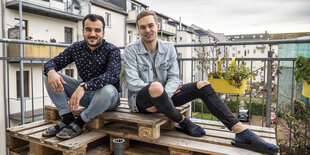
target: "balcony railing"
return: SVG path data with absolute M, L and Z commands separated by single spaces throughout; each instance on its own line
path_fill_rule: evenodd
M 252 87 L 254 84 L 252 80 L 247 81 L 250 86 L 248 91 L 243 95 L 237 96 L 219 94 L 227 104 L 228 98 L 232 98 L 237 100 L 237 105 L 230 110 L 237 112 L 242 105 L 242 101 L 247 100 L 250 107 L 249 110 L 250 119 L 249 124 L 251 124 L 251 116 L 254 116 L 254 113 L 259 114 L 260 126 L 270 126 L 270 114 L 274 109 L 278 117 L 281 103 L 285 103 L 286 108 L 282 109 L 282 112 L 287 112 L 292 111 L 291 104 L 297 94 L 297 98 L 299 93 L 294 77 L 295 64 L 296 58 L 244 58 L 251 70 L 254 67 L 255 61 L 266 67 L 262 69 L 261 74 L 263 77 L 260 82 L 260 87 L 254 92 Z M 43 58 L 21 58 L 15 57 L 13 58 L 4 56 L 0 58 L 3 65 L 3 72 L 2 72 L 4 79 L 3 85 L 4 89 L 4 95 L 6 99 L 4 104 L 9 113 L 5 113 L 6 119 L 6 127 L 10 127 L 9 119 L 12 112 L 16 113 L 20 113 L 21 122 L 25 123 L 26 115 L 25 114 L 28 110 L 32 111 L 37 110 L 32 107 L 43 107 L 44 104 L 48 104 L 48 100 L 45 96 L 46 94 L 43 82 L 43 76 L 42 69 L 44 62 L 49 59 Z M 12 70 L 19 70 L 15 63 L 11 65 L 10 60 L 21 61 L 38 61 L 42 63 L 36 66 L 40 73 L 34 71 L 32 63 L 26 65 L 31 65 L 30 73 L 28 80 L 30 79 L 30 84 L 33 85 L 37 85 L 35 88 L 31 86 L 29 91 L 31 96 L 36 93 L 35 97 L 30 97 L 28 100 L 23 97 L 16 99 L 14 96 L 14 92 L 23 90 L 16 90 L 16 87 L 14 86 L 17 82 L 15 75 Z M 180 70 L 180 77 L 183 81 L 190 82 L 198 81 L 206 79 L 206 73 L 203 72 L 197 69 L 197 58 L 178 58 Z M 272 45 L 289 44 L 310 43 L 310 39 L 306 39 L 302 40 L 276 40 L 244 42 L 218 42 L 216 46 L 252 45 L 266 45 L 270 50 Z M 0 38 L 0 42 L 2 42 L 4 46 L 8 43 L 12 44 L 12 43 L 28 45 L 32 45 L 65 47 L 69 45 L 64 45 L 48 43 L 42 43 L 30 41 L 25 41 Z M 214 43 L 205 43 L 201 44 L 181 44 L 175 45 L 176 49 L 187 47 L 193 47 L 188 49 L 190 49 L 214 46 Z M 203 118 L 204 112 L 203 106 L 195 107 L 198 105 L 195 100 L 192 104 L 192 114 L 199 113 L 201 114 L 195 117 Z M 271 64 L 278 64 L 281 73 L 272 80 L 272 68 Z M 251 105 L 255 102 L 260 102 L 262 107 L 260 112 L 252 111 Z M 28 106 L 27 103 L 33 104 L 38 96 L 42 96 L 37 103 L 43 106 Z M 126 97 L 126 85 L 123 83 L 124 92 L 122 92 L 121 97 Z M 307 98 L 302 98 L 306 104 L 308 112 L 309 99 Z M 278 118 L 274 126 L 276 134 L 278 131 Z M 237 64 L 241 61 L 241 58 L 236 58 Z M 223 58 L 229 63 L 231 58 Z M 16 108 L 18 105 L 20 108 L 14 110 L 11 108 Z M 289 135 L 289 144 L 291 144 L 291 138 Z M 212 115 L 210 119 L 215 119 Z M 292 128 L 289 128 L 291 134 Z M 20 70 L 24 70 L 22 66 Z M 119 47 L 122 49 L 125 47 Z
M 61 52 L 64 51 L 65 47 L 60 47 L 41 45 L 37 45 L 25 44 L 24 47 L 23 52 L 24 50 L 24 57 L 37 58 L 52 58 L 56 56 Z M 19 57 L 19 44 L 10 43 L 9 45 L 8 43 L 8 57 Z
M 136 22 L 136 18 L 139 12 L 136 11 L 138 10 L 130 10 L 129 12 L 128 10 L 127 22 L 130 23 L 135 23 Z
M 169 35 L 175 35 L 176 33 L 176 27 L 165 23 L 161 23 L 161 27 L 159 31 L 160 34 L 161 30 L 164 34 Z
M 85 1 L 71 1 L 67 0 L 63 1 L 55 0 L 22 0 L 23 11 L 33 13 L 31 12 L 36 12 L 37 14 L 41 14 L 47 16 L 57 18 L 73 21 L 83 20 L 83 17 L 89 13 L 89 2 Z M 17 11 L 19 7 L 19 0 L 7 0 L 6 5 L 7 8 L 16 9 Z

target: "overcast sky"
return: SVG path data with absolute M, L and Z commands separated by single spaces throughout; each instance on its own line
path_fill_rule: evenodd
M 211 30 L 218 33 L 233 34 L 239 34 L 262 33 L 266 31 L 270 33 L 306 32 L 310 32 L 310 0 L 138 0 L 141 2 L 149 6 L 149 9 L 157 11 L 177 20 L 181 17 L 182 23 L 189 25 L 194 24 L 202 28 Z

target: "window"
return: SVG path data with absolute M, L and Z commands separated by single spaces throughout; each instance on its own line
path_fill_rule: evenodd
M 245 48 L 245 45 L 243 45 L 243 48 Z
M 240 51 L 238 51 L 238 54 L 240 54 Z
M 235 57 L 235 53 L 232 53 L 232 57 Z
M 132 31 L 128 31 L 127 39 L 127 43 L 131 43 L 132 41 Z
M 72 32 L 73 31 L 72 28 L 66 27 L 64 28 L 65 34 L 65 43 L 70 44 L 72 43 L 72 37 L 73 39 Z
M 250 53 L 249 49 L 248 51 L 248 55 Z
M 73 78 L 74 74 L 74 70 L 72 69 L 65 69 L 65 75 L 69 76 Z
M 8 29 L 8 37 L 11 39 L 20 39 L 19 34 L 19 19 L 15 18 L 14 21 L 14 28 L 12 28 Z M 23 38 L 27 40 L 28 38 L 27 39 L 28 35 L 28 21 L 26 20 L 22 20 L 22 32 Z
M 105 18 L 106 16 L 105 20 L 106 24 L 107 27 L 111 27 L 111 14 L 109 13 L 104 14 L 106 15 Z
M 24 97 L 29 97 L 29 71 L 24 71 Z M 17 98 L 20 98 L 21 96 L 20 91 L 21 87 L 20 82 L 21 78 L 20 80 L 20 71 L 16 71 L 16 82 L 17 90 L 16 88 L 17 92 Z
M 244 54 L 245 57 L 247 53 L 245 49 Z
M 261 54 L 264 54 L 264 50 L 261 50 Z
M 253 49 L 253 54 L 256 54 L 256 49 Z

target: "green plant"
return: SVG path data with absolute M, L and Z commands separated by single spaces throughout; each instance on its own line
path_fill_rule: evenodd
M 310 140 L 309 131 L 310 116 L 308 112 L 307 114 L 305 103 L 299 100 L 295 99 L 294 100 L 292 104 L 292 112 L 287 112 L 284 116 L 285 123 L 279 121 L 279 124 L 281 124 L 283 128 L 286 132 L 286 134 L 289 134 L 291 128 L 292 137 L 293 135 L 291 144 L 296 148 L 295 152 L 297 153 L 295 154 L 309 154 L 310 152 Z M 285 145 L 289 145 L 288 143 Z
M 309 85 L 310 83 L 310 63 L 307 58 L 303 56 L 299 56 L 297 59 L 296 64 L 295 75 L 295 79 L 297 82 L 301 82 L 301 80 L 305 80 Z
M 227 67 L 225 68 L 223 72 L 219 70 L 216 72 L 212 72 L 208 74 L 208 78 L 218 78 L 228 80 L 229 83 L 234 86 L 238 88 L 240 88 L 242 85 L 242 80 L 250 78 L 256 79 L 255 78 L 256 75 L 255 72 L 251 72 L 249 67 L 247 67 L 245 62 L 244 61 L 242 57 L 241 59 L 241 65 L 235 65 L 231 64 Z
M 221 49 L 217 47 L 217 42 L 215 41 L 212 46 L 210 46 L 209 50 L 206 50 L 204 46 L 203 47 L 201 43 L 202 50 L 197 52 L 198 60 L 199 65 L 197 67 L 198 69 L 203 71 L 207 73 L 209 79 L 210 78 L 216 78 L 228 80 L 229 83 L 234 86 L 238 88 L 240 88 L 242 85 L 241 81 L 245 79 L 252 78 L 256 79 L 255 78 L 256 74 L 255 71 L 251 72 L 249 67 L 247 67 L 245 62 L 244 61 L 242 57 L 241 61 L 241 65 L 236 65 L 232 63 L 226 67 L 225 66 L 225 58 L 222 64 L 221 59 L 219 59 L 219 55 L 221 54 Z M 224 57 L 226 57 L 227 56 L 226 47 L 224 47 Z M 212 38 L 209 38 L 209 43 L 211 43 Z M 224 68 L 222 72 L 222 67 Z

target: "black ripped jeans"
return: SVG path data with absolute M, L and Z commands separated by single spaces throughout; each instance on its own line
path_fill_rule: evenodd
M 198 89 L 195 81 L 194 83 L 190 83 L 182 85 L 180 92 L 176 94 L 169 98 L 165 91 L 161 96 L 154 98 L 151 97 L 148 90 L 150 85 L 146 86 L 140 90 L 137 96 L 136 104 L 140 113 L 151 113 L 145 110 L 153 105 L 157 108 L 158 112 L 162 113 L 173 121 L 178 123 L 182 120 L 183 116 L 175 107 L 180 106 L 193 100 L 198 98 L 202 99 L 211 113 L 216 117 L 231 131 L 232 126 L 239 122 L 239 121 L 232 113 L 224 103 L 218 96 L 210 84 L 205 86 L 200 89 Z

